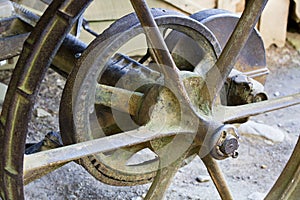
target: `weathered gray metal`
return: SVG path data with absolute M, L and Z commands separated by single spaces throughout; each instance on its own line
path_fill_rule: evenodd
M 251 33 L 245 45 L 242 49 L 237 59 L 234 69 L 244 73 L 250 72 L 252 74 L 247 74 L 248 77 L 253 78 L 264 84 L 269 71 L 266 66 L 266 58 L 264 46 L 262 38 L 259 33 L 255 28 Z M 191 15 L 190 17 L 199 21 L 209 28 L 213 33 L 216 37 L 222 49 L 224 48 L 236 26 L 240 18 L 241 17 L 237 15 L 225 10 L 215 9 L 207 9 Z

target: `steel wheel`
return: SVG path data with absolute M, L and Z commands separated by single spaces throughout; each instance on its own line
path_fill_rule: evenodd
M 23 163 L 25 143 L 29 120 L 30 120 L 33 106 L 39 89 L 39 86 L 51 61 L 63 40 L 78 17 L 81 14 L 91 1 L 81 1 L 80 3 L 73 1 L 54 1 L 49 7 L 39 22 L 34 30 L 24 44 L 23 50 L 11 79 L 1 114 L 1 129 L 0 136 L 1 146 L 0 150 L 1 158 L 0 166 L 1 188 L 0 192 L 3 199 L 23 199 Z
M 195 135 L 195 131 L 199 132 L 199 125 L 196 130 L 189 129 L 190 121 L 202 119 L 196 123 L 208 128 L 205 122 L 211 122 L 213 135 L 221 133 L 229 128 L 208 120 L 207 116 L 213 116 L 224 123 L 269 111 L 293 105 L 299 104 L 300 94 L 253 104 L 239 106 L 235 108 L 223 106 L 219 106 L 213 110 L 205 110 L 206 106 L 201 108 L 202 102 L 197 102 L 199 91 L 190 90 L 187 95 L 193 100 L 186 102 L 184 89 L 179 93 L 174 89 L 181 85 L 171 84 L 171 92 L 166 89 L 158 90 L 163 103 L 154 105 L 154 110 L 164 107 L 170 103 L 173 109 L 169 112 L 166 108 L 167 117 L 175 117 L 179 113 L 183 116 L 188 116 L 186 120 L 174 121 L 160 130 L 154 125 L 161 122 L 154 119 L 158 116 L 149 116 L 153 123 L 134 130 L 102 139 L 97 139 L 92 142 L 81 143 L 28 156 L 25 156 L 24 168 L 25 174 L 47 172 L 48 168 L 60 166 L 65 163 L 85 156 L 107 151 L 113 151 L 125 147 L 152 142 L 151 147 L 160 156 L 158 172 L 146 198 L 151 199 L 161 198 L 176 171 L 181 165 L 184 158 L 198 151 L 198 147 L 206 144 L 201 135 Z M 82 10 L 88 5 L 88 1 L 79 3 L 74 1 L 66 2 L 55 1 L 49 8 L 27 41 L 11 81 L 1 115 L 1 133 L 0 138 L 2 159 L 0 163 L 1 173 L 1 198 L 6 199 L 23 199 L 23 172 L 24 146 L 28 123 L 40 83 L 51 60 L 66 34 Z M 266 198 L 273 199 L 285 198 L 289 196 L 296 197 L 299 186 L 296 184 L 299 180 L 299 141 L 293 155 L 282 175 L 275 186 Z M 206 81 L 212 83 L 213 87 L 209 88 L 214 96 L 218 96 L 219 92 L 232 68 L 228 67 L 234 62 L 239 50 L 230 39 L 228 47 L 226 46 L 217 63 L 212 69 L 218 68 L 221 75 L 217 80 L 212 79 L 211 74 L 217 71 L 209 70 Z M 258 1 L 253 1 L 248 5 L 241 24 L 232 38 L 245 44 L 245 38 L 238 34 L 239 30 L 242 34 L 251 32 L 242 25 L 254 25 L 264 4 Z M 223 199 L 230 199 L 231 197 L 218 167 L 209 155 L 202 157 Z M 165 147 L 168 142 L 161 139 L 162 137 L 177 138 L 175 141 L 186 140 L 188 145 L 184 148 L 171 160 L 165 159 L 165 152 L 176 149 L 172 146 L 160 152 L 160 147 Z M 185 82 L 180 84 L 189 84 L 191 79 L 202 80 L 197 76 L 188 73 L 183 75 Z M 226 114 L 220 119 L 218 115 L 211 111 L 221 111 Z M 79 93 L 85 95 L 84 91 L 89 85 L 76 85 L 83 88 Z M 208 95 L 207 100 L 214 104 L 212 95 Z M 114 147 L 107 145 L 107 141 L 116 142 Z M 164 187 L 158 189 L 160 181 L 164 181 Z M 83 104 L 90 111 L 94 111 L 88 105 Z M 180 126 L 174 126 L 173 122 L 179 122 Z M 165 76 L 173 73 L 167 72 L 163 72 Z M 200 105 L 200 111 L 194 108 Z M 75 122 L 79 122 L 80 118 L 75 118 Z M 139 92 L 133 94 L 138 98 Z M 95 95 L 90 99 L 93 103 Z M 157 55 L 151 55 L 158 60 Z M 95 80 L 91 84 L 96 86 Z M 173 101 L 174 97 L 180 101 Z M 102 93 L 106 88 L 101 88 Z M 225 67 L 224 71 L 220 63 Z M 86 128 L 83 123 L 82 129 Z M 253 15 L 255 19 L 251 22 Z M 91 73 L 94 79 L 95 74 Z M 83 109 L 77 106 L 78 110 Z M 147 123 L 149 118 L 145 118 Z M 150 136 L 145 139 L 145 135 Z M 170 79 L 171 82 L 177 81 Z M 190 115 L 187 113 L 195 113 Z
M 130 41 L 143 35 L 143 30 L 139 23 L 135 14 L 131 14 L 118 20 L 89 46 L 80 59 L 79 64 L 69 77 L 62 99 L 61 111 L 60 115 L 62 136 L 66 144 L 81 142 L 138 128 L 148 122 L 145 118 L 148 112 L 147 104 L 154 104 L 156 100 L 151 88 L 156 87 L 153 85 L 165 85 L 162 81 L 162 74 L 154 67 L 141 65 L 130 57 L 124 56 L 128 52 L 122 52 L 122 48 Z M 152 158 L 144 160 L 138 164 L 130 165 L 126 164 L 133 156 L 153 148 L 150 143 L 145 143 L 111 152 L 107 154 L 99 154 L 80 159 L 80 164 L 84 166 L 93 176 L 106 183 L 114 185 L 133 185 L 140 184 L 151 181 L 154 176 L 158 166 L 158 160 L 156 154 L 152 151 Z M 193 38 L 193 43 L 199 46 L 198 58 L 203 58 L 202 62 L 206 63 L 207 67 L 203 66 L 204 70 L 208 70 L 215 63 L 217 56 L 220 50 L 216 40 L 206 28 L 186 17 L 169 15 L 173 13 L 162 10 L 153 10 L 154 16 L 157 17 L 157 21 L 162 32 L 169 30 L 176 30 L 186 34 L 190 34 Z M 136 90 L 140 94 L 144 93 L 144 103 L 134 102 L 140 104 L 140 108 L 131 109 L 129 104 L 129 111 L 124 108 L 118 108 L 118 103 L 126 102 L 130 102 L 131 94 L 133 95 Z M 95 93 L 100 93 L 104 96 L 110 92 L 111 98 L 118 99 L 118 102 L 106 102 L 103 98 L 99 100 L 100 102 L 91 95 Z M 79 122 L 74 122 L 75 119 L 86 122 L 84 127 L 78 128 Z M 87 107 L 92 107 L 93 113 L 87 113 Z M 88 84 L 89 88 L 84 89 L 80 87 Z M 105 124 L 104 121 L 108 121 L 110 117 L 111 124 Z M 98 81 L 100 85 L 96 86 L 91 86 Z M 83 98 L 83 94 L 87 95 L 83 101 L 78 99 Z M 99 121 L 100 125 L 92 121 L 96 119 Z M 134 48 L 141 50 L 142 46 Z M 146 39 L 143 44 L 147 44 Z M 200 51 L 203 55 L 199 55 Z M 127 96 L 123 95 L 127 92 Z M 134 51 L 129 50 L 129 53 Z

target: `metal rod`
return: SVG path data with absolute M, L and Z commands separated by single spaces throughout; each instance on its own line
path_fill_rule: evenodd
M 218 119 L 224 123 L 253 116 L 261 114 L 288 107 L 300 104 L 300 93 L 296 93 L 298 94 L 295 94 L 279 98 L 269 100 L 255 103 L 231 107 L 227 106 L 220 106 L 215 109 L 215 113 L 214 114 Z
M 176 81 L 180 81 L 178 73 L 179 71 L 175 64 L 172 57 L 162 36 L 149 8 L 145 0 L 131 0 L 132 5 L 138 17 L 145 32 L 145 34 L 150 45 L 151 51 L 153 51 L 155 61 L 159 64 L 166 65 L 161 69 L 164 71 L 164 75 L 171 75 L 172 78 L 176 78 Z M 167 68 L 167 67 L 171 68 L 174 72 L 171 73 L 171 71 L 167 71 L 163 68 Z
M 160 160 L 165 158 L 160 158 L 159 164 L 159 168 L 156 175 L 154 180 L 151 185 L 144 200 L 151 200 L 164 199 L 164 197 L 168 188 L 173 180 L 179 168 L 181 167 L 184 160 L 188 154 L 187 150 L 183 155 L 179 156 L 177 160 L 166 166 L 162 166 L 164 161 Z M 169 157 L 165 155 L 164 155 L 164 157 Z
M 262 12 L 268 0 L 251 0 L 247 5 L 235 29 L 226 45 L 223 50 L 218 60 L 214 66 L 207 74 L 206 80 L 209 91 L 214 95 L 213 102 L 217 98 L 226 80 L 234 66 L 241 51 L 246 43 Z
M 157 25 L 147 4 L 145 0 L 131 0 L 131 3 L 135 11 L 144 30 L 148 43 L 150 46 L 150 52 L 154 53 L 150 55 L 154 57 L 155 62 L 160 66 L 160 69 L 164 76 L 166 86 L 175 91 L 180 90 L 178 91 L 183 91 L 184 87 L 180 80 L 179 74 L 179 70 L 176 65 L 161 34 Z
M 43 171 L 44 169 L 48 169 L 50 165 L 53 169 L 56 165 L 60 166 L 65 163 L 93 154 L 115 150 L 124 147 L 126 147 L 156 139 L 168 136 L 171 136 L 179 134 L 188 134 L 192 131 L 185 130 L 178 128 L 179 129 L 161 130 L 157 131 L 150 127 L 145 126 L 140 128 L 136 130 L 126 132 L 94 140 L 89 141 L 66 146 L 50 150 L 28 155 L 25 155 L 24 162 L 24 176 L 30 177 L 32 173 L 38 174 L 39 170 Z
M 100 84 L 96 85 L 95 104 L 99 104 L 104 105 L 123 112 L 126 112 L 132 115 L 136 115 L 140 104 L 142 100 L 143 96 L 143 94 L 138 92 L 129 91 L 124 89 L 119 88 Z
M 232 195 L 227 184 L 223 174 L 217 162 L 209 155 L 206 156 L 202 158 L 201 158 L 207 169 L 219 193 L 220 197 L 224 200 L 229 200 L 233 199 Z
M 205 122 L 208 120 L 203 116 L 198 114 L 194 109 L 179 75 L 179 70 L 176 66 L 164 40 L 145 0 L 131 0 L 131 3 L 140 21 L 145 33 L 148 43 L 150 46 L 150 52 L 154 53 L 150 55 L 155 56 L 153 58 L 160 67 L 161 71 L 164 75 L 165 85 L 167 87 L 174 93 L 181 103 L 186 106 L 188 112 L 190 112 L 197 116 L 201 121 Z

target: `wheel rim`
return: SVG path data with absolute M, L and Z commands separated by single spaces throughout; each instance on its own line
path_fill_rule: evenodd
M 31 117 L 32 110 L 40 84 L 48 67 L 51 63 L 51 59 L 55 54 L 58 48 L 74 22 L 91 1 L 83 1 L 79 3 L 75 1 L 67 5 L 62 1 L 55 1 L 47 10 L 34 30 L 25 43 L 24 48 L 12 77 L 5 100 L 3 105 L 3 109 L 1 113 L 1 136 L 0 140 L 3 142 L 1 150 L 2 160 L 0 165 L 1 169 L 1 196 L 5 199 L 23 199 L 23 159 L 26 135 L 28 127 L 28 123 Z M 49 39 L 41 42 L 40 37 Z M 45 31 L 49 31 L 48 35 Z

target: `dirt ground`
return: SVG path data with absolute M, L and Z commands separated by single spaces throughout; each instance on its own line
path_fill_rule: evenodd
M 290 155 L 299 136 L 300 124 L 299 125 L 300 111 L 300 106 L 296 106 L 291 108 L 262 115 L 251 119 L 251 120 L 280 128 L 285 134 L 285 139 L 282 143 L 273 144 L 261 138 L 255 137 L 248 137 L 242 136 L 239 151 L 239 157 L 236 159 L 230 159 L 219 161 L 235 199 L 251 199 L 255 200 L 262 199 L 272 186 L 279 175 Z M 151 184 L 131 187 L 118 187 L 106 185 L 98 181 L 94 178 L 80 166 L 74 163 L 69 163 L 61 168 L 29 184 L 25 188 L 26 199 L 52 200 L 65 199 L 82 199 L 121 200 L 126 199 L 139 200 L 143 198 Z M 272 47 L 267 51 L 268 65 L 271 72 L 269 76 L 265 88 L 270 98 L 300 92 L 300 54 L 287 44 L 285 48 L 278 48 Z M 217 192 L 208 176 L 205 167 L 197 156 L 190 164 L 180 169 L 167 193 L 166 199 L 179 200 L 191 199 L 212 200 L 219 199 Z M 51 115 L 43 117 L 33 116 L 28 135 L 28 142 L 32 142 L 41 140 L 44 134 L 50 131 L 58 131 L 58 107 L 62 90 L 64 86 L 64 80 L 53 71 L 49 71 L 43 83 L 35 109 L 41 108 L 47 111 Z M 1 81 L 7 83 L 8 79 L 9 71 L 1 71 Z M 204 180 L 204 182 L 198 181 L 200 179 Z

